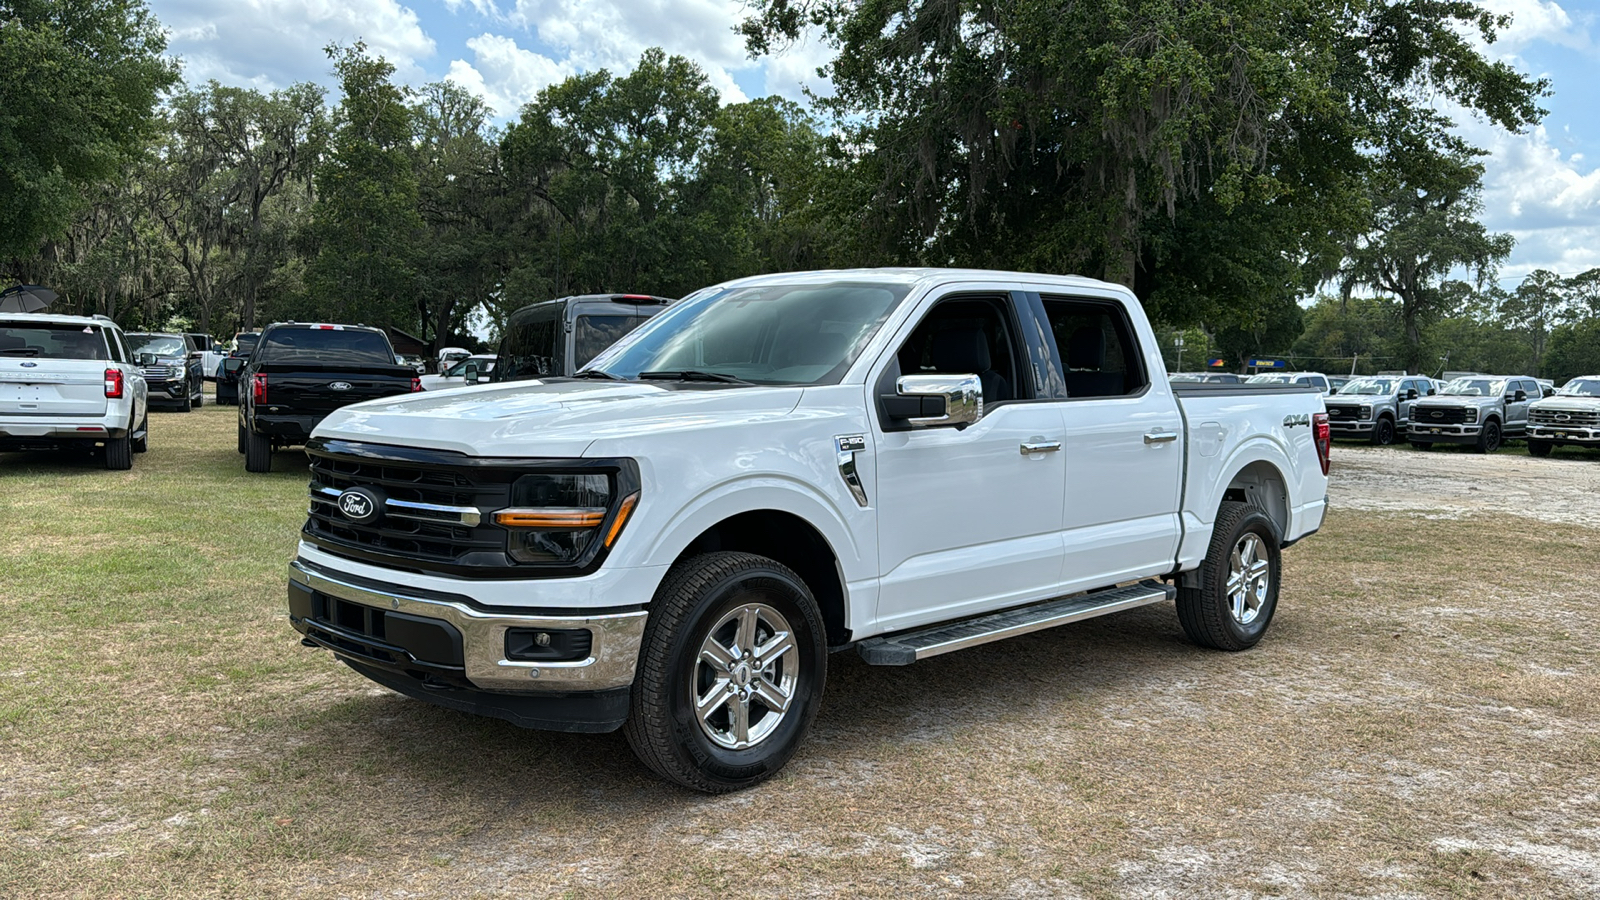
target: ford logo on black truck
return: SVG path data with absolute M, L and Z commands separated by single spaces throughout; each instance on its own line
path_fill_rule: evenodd
M 381 500 L 372 490 L 365 488 L 353 488 L 343 491 L 338 498 L 338 507 L 346 518 L 359 524 L 369 524 L 379 518 L 382 506 Z

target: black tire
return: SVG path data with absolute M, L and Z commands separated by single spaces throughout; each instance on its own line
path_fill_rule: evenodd
M 1392 419 L 1381 416 L 1375 424 L 1371 440 L 1371 444 L 1382 446 L 1391 445 L 1395 439 L 1395 426 Z
M 1279 531 L 1271 518 L 1259 508 L 1243 502 L 1225 501 L 1220 508 L 1207 555 L 1193 577 L 1198 580 L 1198 587 L 1179 587 L 1176 604 L 1180 622 L 1186 635 L 1198 645 L 1220 650 L 1239 651 L 1252 647 L 1263 638 L 1274 614 L 1279 593 L 1281 556 Z M 1243 592 L 1244 615 L 1238 615 L 1228 589 L 1234 554 L 1250 536 L 1254 536 L 1253 548 L 1264 555 L 1259 559 L 1267 565 L 1258 573 L 1267 576 L 1265 590 Z M 1251 593 L 1256 594 L 1257 606 L 1248 606 Z M 1250 561 L 1246 561 L 1246 572 L 1255 570 Z
M 186 413 L 191 411 L 192 407 L 192 398 L 188 395 L 186 391 L 178 411 Z
M 1502 442 L 1501 426 L 1497 420 L 1492 419 L 1485 423 L 1479 434 L 1476 446 L 1476 451 L 1481 454 L 1489 454 L 1498 450 Z
M 1413 448 L 1426 451 L 1431 449 L 1433 446 L 1433 442 L 1411 440 L 1410 443 Z
M 240 454 L 245 454 L 247 451 L 246 432 L 242 423 L 238 424 L 238 436 L 237 449 Z
M 130 437 L 126 433 L 122 437 L 109 439 L 105 442 L 102 453 L 105 468 L 109 470 L 128 470 L 132 468 L 132 450 Z
M 192 403 L 193 407 L 197 409 L 203 407 L 205 394 L 204 395 L 203 382 L 199 389 L 193 398 Z
M 132 452 L 137 453 L 143 453 L 148 451 L 148 442 L 149 438 L 148 431 L 149 423 L 148 410 L 143 418 L 143 422 L 138 430 L 143 434 L 143 437 L 131 440 L 130 444 Z
M 269 437 L 246 430 L 245 435 L 245 465 L 246 471 L 254 473 L 265 473 L 271 471 L 273 447 Z
M 1549 457 L 1555 446 L 1553 442 L 1529 438 L 1527 442 L 1528 449 L 1530 454 L 1535 457 Z
M 681 786 L 714 794 L 747 788 L 777 773 L 796 752 L 820 706 L 826 675 L 827 641 L 824 623 L 810 590 L 795 572 L 770 559 L 749 553 L 719 552 L 696 556 L 671 569 L 651 602 L 624 734 L 638 758 L 656 774 Z M 747 663 L 732 670 L 729 678 L 706 680 L 702 676 L 715 674 L 712 664 L 702 661 L 702 651 L 729 627 L 738 628 L 742 609 L 775 612 L 787 626 L 795 647 L 755 674 Z M 741 686 L 745 684 L 746 736 L 768 729 L 745 749 L 725 747 L 712 735 L 724 715 L 732 732 Z M 784 681 L 792 663 L 794 678 L 785 712 L 759 702 L 762 688 L 773 683 L 761 674 L 772 669 Z M 728 701 L 713 705 L 704 725 L 694 709 L 697 695 L 721 685 L 731 692 Z M 750 649 L 763 647 L 759 629 Z

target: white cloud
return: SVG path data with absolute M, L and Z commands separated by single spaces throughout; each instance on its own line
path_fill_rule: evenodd
M 466 46 L 474 52 L 474 63 L 459 59 L 452 61 L 446 78 L 483 97 L 498 118 L 515 119 L 522 105 L 532 100 L 539 90 L 575 73 L 570 63 L 560 63 L 548 57 L 519 47 L 513 38 L 486 33 L 466 41 Z
M 471 7 L 479 16 L 487 19 L 499 21 L 505 19 L 494 0 L 445 0 L 446 8 L 453 13 L 459 13 L 462 8 Z
M 1590 49 L 1593 44 L 1587 25 L 1592 24 L 1593 14 L 1580 14 L 1577 20 L 1563 7 L 1552 0 L 1480 0 L 1482 6 L 1494 14 L 1508 14 L 1513 17 L 1510 26 L 1500 31 L 1492 48 L 1500 54 L 1518 53 L 1530 44 L 1541 41 L 1582 51 Z
M 400 80 L 411 81 L 422 78 L 420 62 L 435 55 L 435 43 L 423 29 L 416 13 L 396 0 L 231 0 L 225 4 L 201 0 L 152 0 L 151 7 L 170 33 L 169 51 L 185 59 L 185 80 L 193 85 L 213 78 L 224 83 L 270 89 L 306 79 L 329 83 L 331 66 L 322 49 L 331 42 L 348 44 L 360 39 L 395 65 Z

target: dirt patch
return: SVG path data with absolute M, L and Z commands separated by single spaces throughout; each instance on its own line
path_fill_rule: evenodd
M 1474 513 L 1512 514 L 1551 524 L 1593 525 L 1600 522 L 1600 453 L 1587 452 L 1577 458 L 1540 458 L 1514 453 L 1481 454 L 1440 449 L 1421 451 L 1408 447 L 1369 447 L 1335 444 L 1330 499 L 1334 508 L 1360 510 L 1416 512 L 1428 518 L 1455 518 Z

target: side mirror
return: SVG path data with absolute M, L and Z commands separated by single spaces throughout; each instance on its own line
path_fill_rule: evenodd
M 983 415 L 982 383 L 976 374 L 905 375 L 898 379 L 896 387 L 898 396 L 923 400 L 918 414 L 906 416 L 911 425 L 917 427 L 964 426 L 977 422 Z M 929 400 L 942 402 L 942 413 L 928 408 Z
M 477 363 L 471 362 L 464 367 L 463 374 L 464 384 L 477 384 L 480 380 L 480 375 Z
M 1412 388 L 1407 390 L 1406 400 L 1416 400 L 1419 396 L 1418 389 Z
M 1516 390 L 1512 398 L 1511 397 L 1512 402 L 1524 402 L 1527 398 L 1527 393 L 1523 390 Z
M 155 354 L 145 352 L 135 353 L 134 364 L 142 367 L 154 365 L 156 360 Z

